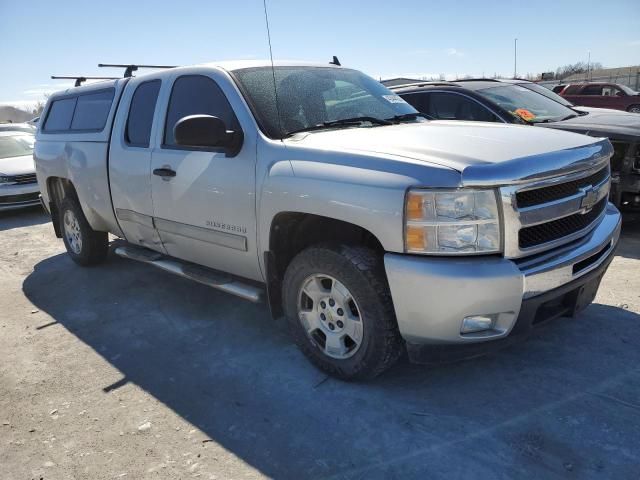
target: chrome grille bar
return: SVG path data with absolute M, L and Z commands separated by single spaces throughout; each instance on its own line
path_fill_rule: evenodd
M 505 222 L 505 256 L 509 258 L 519 258 L 552 249 L 580 238 L 588 233 L 601 221 L 606 209 L 606 198 L 609 193 L 611 179 L 609 165 L 600 166 L 525 185 L 514 185 L 500 188 L 503 214 Z M 542 190 L 553 186 L 555 191 L 577 192 L 565 197 L 522 208 L 518 207 L 518 194 L 525 192 L 533 192 L 538 189 Z M 534 236 L 528 235 L 524 246 L 521 246 L 521 229 L 537 230 Z M 593 220 L 584 227 L 581 215 L 589 215 L 584 219 Z M 544 199 L 547 192 L 541 192 L 540 196 L 532 193 L 529 198 L 538 197 Z M 571 232 L 557 239 L 558 230 Z M 599 182 L 594 185 L 589 184 L 591 180 Z M 548 231 L 543 227 L 549 223 Z M 567 225 L 561 220 L 567 218 Z M 549 241 L 544 240 L 548 233 Z

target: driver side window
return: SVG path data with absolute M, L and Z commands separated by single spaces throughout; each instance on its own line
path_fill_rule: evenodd
M 182 117 L 198 114 L 204 114 L 218 117 L 224 122 L 228 130 L 240 131 L 239 123 L 225 95 L 215 81 L 208 77 L 200 75 L 189 75 L 180 77 L 174 82 L 169 103 L 166 119 L 163 145 L 168 147 L 181 148 L 176 144 L 173 131 L 175 125 Z

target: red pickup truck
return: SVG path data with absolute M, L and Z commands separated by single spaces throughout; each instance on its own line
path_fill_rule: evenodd
M 569 84 L 558 93 L 575 105 L 624 110 L 635 113 L 640 113 L 640 94 L 625 85 L 610 83 L 584 83 L 580 84 Z

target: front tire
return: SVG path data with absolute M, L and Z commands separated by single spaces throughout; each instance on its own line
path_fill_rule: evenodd
M 94 231 L 89 224 L 77 200 L 67 197 L 62 201 L 59 212 L 60 224 L 60 229 L 66 249 L 73 261 L 82 266 L 91 266 L 102 262 L 106 259 L 108 252 L 108 234 L 105 232 Z
M 345 380 L 373 378 L 390 368 L 399 358 L 403 350 L 403 342 L 399 333 L 381 255 L 367 247 L 337 246 L 316 246 L 305 249 L 292 260 L 286 271 L 283 283 L 283 302 L 291 333 L 297 345 L 313 364 L 326 373 Z
M 636 104 L 629 106 L 627 109 L 628 112 L 633 113 L 640 113 L 640 104 Z

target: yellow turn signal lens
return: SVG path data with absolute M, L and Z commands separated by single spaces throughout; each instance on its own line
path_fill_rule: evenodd
M 418 226 L 410 226 L 412 225 L 406 227 L 406 244 L 407 250 L 412 251 L 424 251 L 426 244 L 426 235 L 425 228 Z
M 406 214 L 407 220 L 414 220 L 418 221 L 422 219 L 424 214 L 423 213 L 424 196 L 416 193 L 410 192 L 407 197 L 406 210 Z

